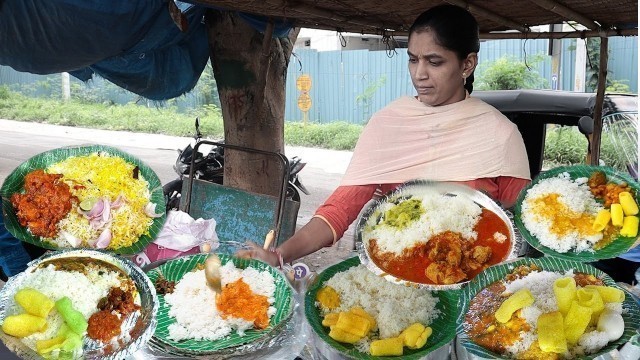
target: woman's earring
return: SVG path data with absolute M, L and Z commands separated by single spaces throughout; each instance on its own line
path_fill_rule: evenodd
M 464 72 L 462 73 L 463 79 L 463 85 L 466 85 L 466 80 L 467 80 L 466 76 L 466 72 Z

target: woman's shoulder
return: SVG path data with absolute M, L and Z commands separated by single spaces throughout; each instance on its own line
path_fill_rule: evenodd
M 399 117 L 404 117 L 414 115 L 421 115 L 424 111 L 424 105 L 418 101 L 415 97 L 407 96 L 402 96 L 392 101 L 385 106 L 374 113 L 369 122 L 369 123 L 378 121 L 382 119 L 391 119 Z
M 484 109 L 486 111 L 501 115 L 503 116 L 501 112 L 497 109 L 479 98 L 475 97 L 471 95 L 466 101 L 468 101 L 476 107 Z
M 394 110 L 410 108 L 414 107 L 419 108 L 420 106 L 424 106 L 419 100 L 412 96 L 402 96 L 397 98 L 386 105 L 379 111 L 394 111 Z
M 511 129 L 517 129 L 517 126 L 502 113 L 498 109 L 491 105 L 478 98 L 474 97 L 470 97 L 465 101 L 470 101 L 472 105 L 482 113 L 486 118 L 494 121 L 497 125 L 501 125 L 506 128 Z

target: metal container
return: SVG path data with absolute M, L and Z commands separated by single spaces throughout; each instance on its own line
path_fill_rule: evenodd
M 509 250 L 506 257 L 502 261 L 516 258 L 522 243 L 520 237 L 516 235 L 512 221 L 505 211 L 494 201 L 482 192 L 463 185 L 425 180 L 413 180 L 405 183 L 395 190 L 389 193 L 377 201 L 369 204 L 362 213 L 357 222 L 355 234 L 356 246 L 361 261 L 369 270 L 391 282 L 433 290 L 453 290 L 462 288 L 468 281 L 460 282 L 455 284 L 445 285 L 418 283 L 398 278 L 381 269 L 371 258 L 366 234 L 369 228 L 378 223 L 383 214 L 385 205 L 401 200 L 434 192 L 450 197 L 462 196 L 471 200 L 481 207 L 489 210 L 496 214 L 504 221 L 508 228 L 511 241 Z
M 122 325 L 121 334 L 108 344 L 94 341 L 86 337 L 83 341 L 83 359 L 122 359 L 129 356 L 144 347 L 155 331 L 156 325 L 156 315 L 159 305 L 154 286 L 144 272 L 130 261 L 102 251 L 80 249 L 78 250 L 65 250 L 48 253 L 30 263 L 28 268 L 23 272 L 9 279 L 5 286 L 0 291 L 0 323 L 9 315 L 7 310 L 13 302 L 13 296 L 38 267 L 45 265 L 50 261 L 67 258 L 90 258 L 111 264 L 124 272 L 136 285 L 140 299 L 140 310 L 129 316 Z M 23 343 L 20 339 L 6 334 L 0 330 L 0 339 L 10 350 L 23 359 L 42 359 L 44 358 Z

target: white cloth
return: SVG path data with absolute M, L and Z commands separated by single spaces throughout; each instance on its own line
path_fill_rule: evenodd
M 164 225 L 154 242 L 157 245 L 170 249 L 178 251 L 186 251 L 207 242 L 211 243 L 213 249 L 217 249 L 219 240 L 215 230 L 217 222 L 213 219 L 206 220 L 201 218 L 195 220 L 188 214 L 182 211 L 171 210 L 168 214 Z
M 403 97 L 396 100 L 375 114 L 364 129 L 359 139 L 341 185 L 355 185 L 400 183 L 413 179 L 428 179 L 438 181 L 464 181 L 502 176 L 530 179 L 528 160 L 522 137 L 516 126 L 495 108 L 476 98 L 470 97 L 452 104 L 434 107 L 422 103 L 414 97 Z

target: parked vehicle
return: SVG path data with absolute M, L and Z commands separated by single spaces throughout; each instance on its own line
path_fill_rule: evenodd
M 517 125 L 522 135 L 528 154 L 531 176 L 535 177 L 542 169 L 544 155 L 546 130 L 548 125 L 569 126 L 579 128 L 581 118 L 588 117 L 592 119 L 595 106 L 596 95 L 592 93 L 583 93 L 564 91 L 540 90 L 497 90 L 495 91 L 474 91 L 472 96 L 479 98 L 495 107 Z M 638 165 L 638 95 L 606 94 L 603 106 L 603 133 L 607 133 L 612 137 L 612 141 L 616 151 L 626 157 L 628 172 L 637 179 Z M 588 119 L 584 119 L 582 123 L 587 126 L 581 129 L 586 136 L 589 132 Z
M 200 151 L 195 152 L 191 142 L 183 149 L 178 151 L 179 154 L 173 167 L 179 178 L 169 182 L 163 186 L 163 190 L 166 202 L 166 211 L 179 208 L 183 182 L 184 178 L 190 175 L 192 159 L 195 157 L 194 166 L 194 178 L 219 184 L 223 184 L 224 164 L 224 148 L 217 146 L 212 147 L 206 154 Z M 293 201 L 300 202 L 300 192 L 309 195 L 309 192 L 301 182 L 299 176 L 299 172 L 307 165 L 299 157 L 295 156 L 288 160 L 290 173 L 285 198 Z M 198 118 L 196 118 L 194 139 L 196 144 L 202 140 L 202 135 Z

